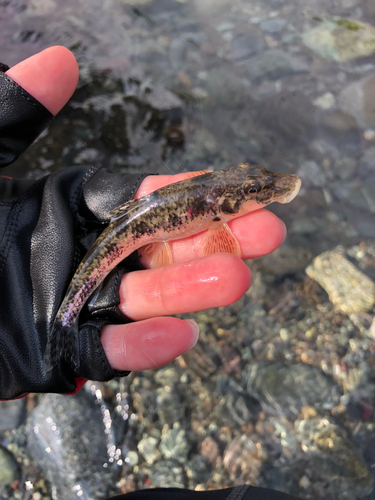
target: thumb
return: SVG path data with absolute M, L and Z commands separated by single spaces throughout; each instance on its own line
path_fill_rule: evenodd
M 17 83 L 37 100 L 55 116 L 71 97 L 77 85 L 79 72 L 78 65 L 74 56 L 67 48 L 60 46 L 54 46 L 44 50 L 15 65 L 6 72 L 6 75 Z

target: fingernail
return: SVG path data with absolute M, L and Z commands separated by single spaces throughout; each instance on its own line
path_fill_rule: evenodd
M 199 327 L 197 323 L 193 320 L 192 320 L 189 319 L 184 321 L 189 324 L 191 328 L 193 334 L 192 337 L 191 345 L 190 345 L 189 349 L 193 348 L 197 342 L 199 337 Z
M 283 232 L 282 243 L 284 242 L 287 235 L 287 229 L 285 223 L 282 221 L 281 220 L 283 228 Z

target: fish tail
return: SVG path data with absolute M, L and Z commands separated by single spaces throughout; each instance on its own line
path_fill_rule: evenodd
M 64 326 L 59 322 L 55 321 L 51 335 L 49 336 L 43 358 L 43 363 L 44 369 L 47 373 L 57 366 L 60 362 L 68 363 L 72 368 L 77 369 L 79 366 L 79 341 L 78 326 L 77 322 L 70 326 Z

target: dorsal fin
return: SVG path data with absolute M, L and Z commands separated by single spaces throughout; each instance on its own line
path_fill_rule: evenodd
M 135 206 L 139 206 L 139 202 L 140 198 L 135 200 L 134 199 L 127 202 L 117 207 L 110 212 L 109 211 L 108 218 L 109 218 L 111 222 L 120 218 L 129 213 L 132 209 L 137 207 Z

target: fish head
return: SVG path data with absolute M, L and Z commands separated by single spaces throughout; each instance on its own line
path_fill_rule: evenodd
M 274 173 L 262 167 L 252 164 L 242 164 L 227 170 L 231 180 L 228 184 L 225 195 L 222 199 L 222 211 L 236 216 L 245 214 L 264 207 L 273 202 L 278 202 L 283 204 L 288 203 L 296 197 L 301 187 L 301 181 L 296 175 L 290 174 Z
M 301 187 L 301 181 L 296 175 L 290 174 L 275 173 L 259 166 L 247 164 L 241 164 L 240 167 L 244 170 L 245 176 L 242 186 L 243 196 L 245 200 L 254 200 L 263 205 L 276 201 L 280 203 L 288 203 L 296 197 Z

